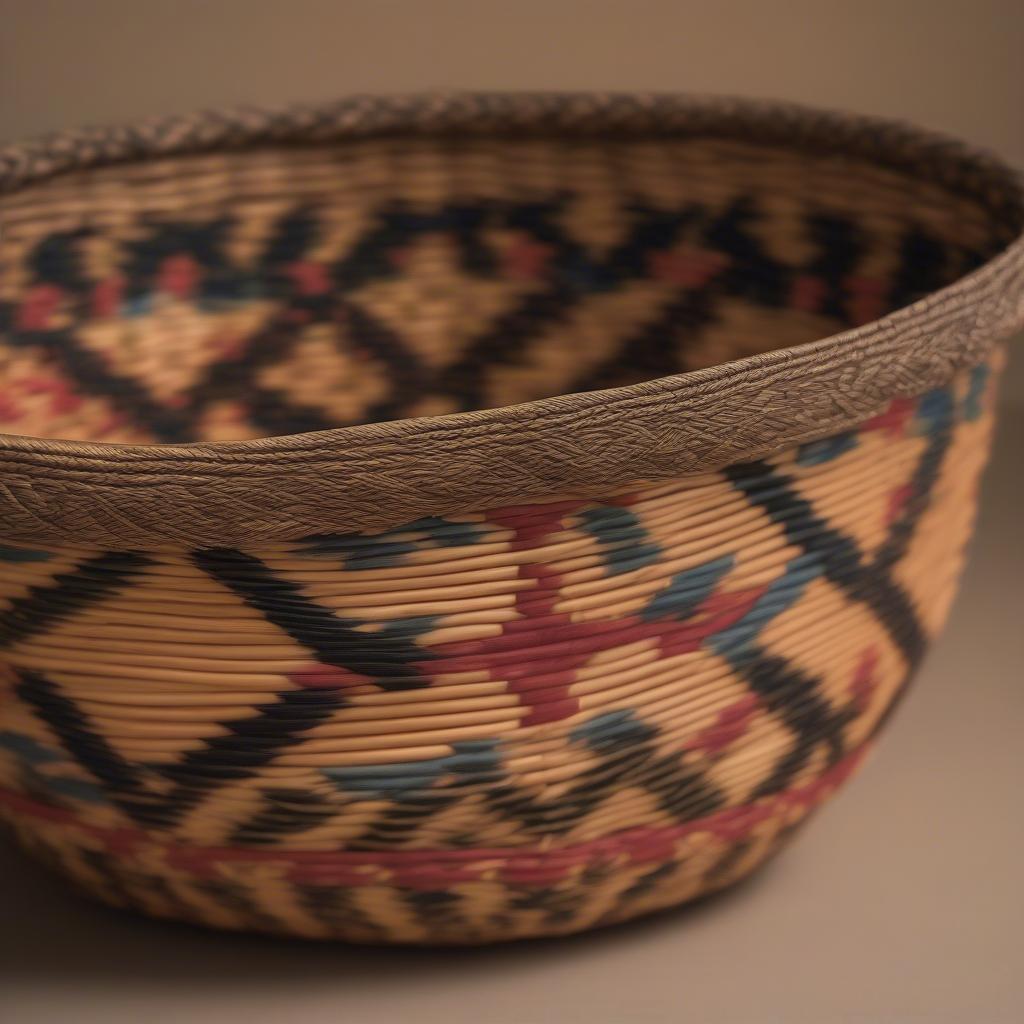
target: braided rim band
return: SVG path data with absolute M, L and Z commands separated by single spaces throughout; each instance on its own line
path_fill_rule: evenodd
M 879 413 L 893 398 L 917 395 L 984 359 L 993 344 L 1024 323 L 1024 235 L 972 274 L 914 304 L 862 327 L 814 342 L 622 388 L 570 395 L 491 410 L 363 425 L 278 438 L 175 446 L 103 445 L 0 435 L 0 512 L 8 539 L 57 544 L 73 533 L 77 541 L 113 546 L 243 544 L 298 538 L 313 533 L 388 528 L 416 516 L 517 502 L 562 492 L 594 496 L 629 483 L 715 469 L 833 434 Z M 131 128 L 76 133 L 0 152 L 0 190 L 8 192 L 63 172 L 121 162 L 224 149 L 311 144 L 389 134 L 566 135 L 609 137 L 734 137 L 811 152 L 850 156 L 925 178 L 976 200 L 1003 229 L 1021 230 L 1024 194 L 1019 177 L 998 162 L 957 143 L 887 121 L 820 112 L 783 104 L 667 96 L 537 94 L 349 99 L 332 105 L 266 112 L 242 111 L 152 122 Z

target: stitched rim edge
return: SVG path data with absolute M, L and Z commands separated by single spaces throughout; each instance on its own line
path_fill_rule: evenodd
M 181 445 L 111 445 L 0 435 L 0 521 L 7 539 L 39 543 L 94 542 L 113 547 L 265 543 L 325 532 L 383 529 L 426 514 L 443 514 L 567 492 L 596 495 L 640 482 L 711 470 L 840 431 L 879 412 L 893 398 L 917 395 L 984 359 L 994 344 L 1024 324 L 1024 233 L 980 269 L 917 302 L 861 327 L 808 343 L 622 388 L 567 395 L 496 409 L 362 425 L 281 437 Z M 240 109 L 69 133 L 0 150 L 0 192 L 8 192 L 70 170 L 214 150 L 313 144 L 387 134 L 569 133 L 584 136 L 729 136 L 857 157 L 899 170 L 926 174 L 930 180 L 972 196 L 1000 218 L 1024 222 L 1024 188 L 1018 175 L 995 158 L 952 140 L 894 122 L 774 102 L 652 94 L 537 93 L 354 97 L 334 103 L 272 110 Z

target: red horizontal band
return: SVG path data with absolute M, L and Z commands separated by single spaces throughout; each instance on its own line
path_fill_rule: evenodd
M 657 863 L 672 859 L 674 844 L 694 833 L 708 832 L 722 842 L 735 842 L 748 836 L 759 824 L 792 811 L 806 811 L 819 804 L 854 772 L 870 748 L 863 745 L 813 781 L 749 805 L 726 809 L 682 825 L 630 829 L 584 843 L 547 849 L 535 847 L 438 850 L 365 851 L 321 851 L 178 845 L 134 828 L 111 829 L 89 824 L 70 811 L 44 804 L 0 787 L 0 807 L 17 816 L 51 822 L 103 843 L 110 854 L 128 859 L 142 851 L 161 853 L 169 869 L 197 877 L 215 877 L 221 865 L 277 865 L 289 882 L 345 886 L 387 885 L 429 889 L 464 882 L 493 878 L 511 884 L 550 884 L 565 878 L 584 865 L 621 860 L 634 864 Z

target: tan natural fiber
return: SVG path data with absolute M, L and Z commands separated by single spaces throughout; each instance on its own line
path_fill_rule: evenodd
M 161 916 L 225 927 L 359 941 L 468 943 L 579 931 L 672 905 L 731 884 L 770 857 L 862 762 L 949 612 L 991 435 L 1002 340 L 1024 320 L 1024 206 L 1018 177 L 989 157 L 906 127 L 782 105 L 658 96 L 469 96 L 347 100 L 327 107 L 209 115 L 67 137 L 0 152 L 0 812 L 27 846 L 105 901 Z

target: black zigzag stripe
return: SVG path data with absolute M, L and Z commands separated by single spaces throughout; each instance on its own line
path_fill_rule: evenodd
M 301 789 L 269 788 L 261 791 L 263 807 L 236 827 L 231 836 L 230 843 L 245 846 L 262 845 L 274 842 L 276 838 L 312 829 L 330 819 L 338 810 L 337 806 L 318 794 Z
M 137 822 L 153 827 L 169 827 L 187 810 L 196 805 L 204 794 L 224 781 L 244 779 L 271 762 L 285 748 L 295 742 L 300 735 L 328 718 L 345 700 L 337 691 L 296 690 L 283 692 L 276 701 L 257 706 L 252 715 L 222 723 L 225 733 L 206 740 L 202 747 L 187 752 L 178 763 L 153 769 L 178 784 L 172 792 L 162 794 L 146 788 L 144 771 L 122 757 L 92 725 L 87 715 L 51 681 L 39 672 L 20 671 L 14 691 L 53 732 L 67 752 L 99 781 L 113 801 Z
M 136 821 L 143 825 L 160 826 L 163 816 L 155 797 L 146 792 L 142 773 L 118 753 L 92 725 L 87 715 L 49 679 L 40 673 L 32 671 L 18 671 L 14 692 L 50 729 L 67 752 L 100 783 L 112 801 Z
M 497 219 L 508 206 L 499 202 L 476 201 L 468 203 L 447 203 L 431 211 L 415 209 L 405 201 L 396 201 L 381 208 L 374 219 L 374 225 L 348 254 L 335 262 L 332 269 L 336 286 L 345 291 L 350 291 L 377 280 L 395 276 L 398 272 L 392 257 L 395 251 L 418 237 L 433 234 L 447 234 L 454 240 L 459 252 L 459 261 L 464 272 L 477 275 L 493 275 L 499 266 L 494 254 L 484 242 L 482 232 Z
M 60 364 L 79 392 L 107 398 L 120 411 L 128 415 L 133 425 L 145 427 L 159 440 L 170 443 L 186 441 L 192 437 L 191 419 L 188 415 L 165 407 L 151 398 L 146 389 L 131 378 L 112 373 L 103 358 L 77 345 L 73 330 L 14 330 L 5 337 L 5 343 L 11 346 L 40 349 L 54 362 Z
M 459 359 L 441 371 L 431 386 L 432 391 L 452 396 L 459 402 L 460 408 L 468 410 L 479 407 L 489 369 L 497 366 L 515 364 L 523 360 L 531 342 L 547 328 L 563 323 L 584 296 L 574 293 L 560 282 L 542 291 L 529 295 L 517 306 L 497 319 L 488 329 L 475 337 Z
M 195 420 L 211 402 L 228 399 L 243 403 L 253 424 L 270 434 L 279 435 L 325 430 L 335 425 L 322 411 L 295 402 L 280 391 L 259 384 L 259 375 L 265 368 L 286 362 L 302 338 L 302 330 L 312 324 L 337 324 L 338 344 L 350 344 L 358 350 L 368 353 L 387 367 L 390 385 L 390 395 L 367 410 L 365 417 L 370 421 L 399 417 L 406 403 L 430 389 L 422 362 L 403 340 L 364 310 L 332 293 L 327 296 L 290 296 L 285 310 L 249 339 L 242 357 L 236 355 L 213 362 L 207 369 L 202 379 L 189 389 L 187 407 L 189 416 Z
M 845 752 L 843 730 L 856 713 L 850 708 L 836 710 L 820 693 L 822 680 L 790 665 L 785 659 L 754 648 L 732 662 L 733 668 L 767 708 L 778 716 L 794 735 L 794 742 L 789 751 L 780 758 L 770 775 L 759 784 L 751 796 L 756 799 L 782 792 L 804 766 L 821 743 L 828 743 L 830 764 L 840 761 Z
M 513 821 L 527 833 L 563 835 L 573 829 L 611 795 L 628 785 L 643 788 L 657 800 L 660 807 L 676 821 L 685 822 L 709 815 L 725 805 L 725 795 L 698 769 L 682 764 L 677 755 L 659 756 L 650 741 L 642 741 L 623 749 L 611 744 L 600 750 L 598 762 L 584 773 L 580 781 L 553 802 L 540 800 L 513 786 L 495 786 L 481 797 L 490 811 L 503 819 Z
M 182 898 L 168 879 L 148 871 L 127 870 L 123 865 L 119 869 L 120 874 L 124 877 L 135 904 L 145 911 L 153 899 L 158 900 L 165 912 L 178 919 L 195 919 L 195 910 Z M 104 854 L 102 858 L 111 864 L 109 856 Z
M 481 402 L 488 367 L 521 363 L 532 341 L 547 329 L 565 321 L 590 294 L 609 291 L 635 279 L 645 279 L 649 274 L 645 257 L 654 248 L 671 246 L 683 229 L 697 218 L 700 209 L 691 204 L 679 212 L 635 211 L 638 218 L 627 239 L 604 260 L 595 260 L 558 224 L 568 199 L 564 196 L 548 202 L 497 205 L 495 209 L 505 227 L 518 231 L 549 248 L 552 254 L 547 288 L 530 294 L 486 330 L 471 340 L 460 358 L 440 373 L 432 389 L 456 397 L 463 408 L 476 408 Z
M 195 564 L 214 579 L 230 589 L 298 643 L 313 652 L 321 663 L 341 668 L 372 679 L 384 689 L 395 690 L 425 687 L 429 682 L 415 666 L 428 657 L 428 653 L 413 642 L 392 633 L 380 634 L 360 632 L 349 623 L 305 596 L 298 585 L 279 576 L 257 558 L 233 549 L 209 549 L 194 552 L 192 556 Z
M 282 310 L 250 337 L 241 356 L 235 355 L 214 361 L 206 369 L 203 377 L 187 391 L 186 415 L 193 423 L 209 404 L 223 400 L 232 400 L 245 404 L 252 423 L 272 433 L 287 434 L 326 429 L 333 425 L 318 411 L 284 399 L 278 392 L 258 386 L 257 377 L 265 368 L 287 361 L 302 338 L 301 327 L 313 322 L 324 322 L 333 319 L 336 304 L 333 298 L 291 296 Z
M 336 885 L 295 882 L 294 886 L 297 902 L 312 917 L 333 933 L 342 932 L 358 935 L 365 941 L 384 941 L 387 931 L 360 907 L 357 901 L 357 889 Z
M 486 400 L 486 368 L 525 360 L 534 342 L 589 298 L 651 278 L 650 256 L 668 251 L 684 238 L 728 258 L 720 273 L 701 289 L 706 295 L 697 312 L 677 295 L 656 327 L 619 340 L 619 354 L 592 374 L 596 383 L 573 382 L 570 391 L 601 385 L 626 365 L 630 374 L 664 375 L 683 369 L 666 342 L 680 334 L 685 342 L 711 321 L 720 298 L 740 299 L 768 309 L 786 306 L 798 275 L 809 275 L 824 286 L 823 313 L 841 325 L 852 325 L 849 280 L 869 249 L 870 239 L 857 224 L 833 213 L 811 212 L 804 217 L 803 232 L 816 253 L 798 266 L 781 261 L 759 239 L 756 222 L 765 215 L 752 195 L 741 196 L 723 207 L 690 202 L 675 210 L 651 209 L 626 201 L 622 213 L 630 220 L 623 242 L 606 255 L 597 255 L 571 236 L 562 216 L 573 195 L 569 189 L 541 202 L 476 201 L 444 204 L 433 210 L 414 209 L 398 200 L 377 208 L 369 231 L 327 269 L 331 286 L 318 295 L 301 294 L 290 273 L 320 241 L 322 228 L 316 208 L 303 204 L 282 215 L 254 265 L 234 266 L 229 256 L 230 216 L 204 223 L 147 221 L 143 238 L 128 244 L 122 269 L 128 299 L 144 302 L 156 286 L 162 261 L 177 254 L 189 257 L 201 270 L 193 299 L 203 309 L 260 295 L 283 306 L 283 319 L 254 337 L 244 352 L 216 361 L 188 392 L 185 407 L 170 409 L 129 376 L 114 374 L 101 357 L 75 342 L 74 330 L 22 330 L 13 303 L 0 303 L 0 328 L 10 345 L 38 347 L 63 367 L 81 392 L 104 396 L 160 441 L 189 441 L 206 406 L 227 397 L 245 403 L 255 428 L 280 435 L 328 428 L 323 413 L 258 385 L 258 369 L 286 361 L 302 324 L 331 322 L 365 284 L 401 276 L 401 249 L 425 235 L 442 234 L 453 240 L 463 273 L 484 278 L 499 278 L 505 271 L 492 237 L 493 229 L 518 232 L 548 250 L 543 282 L 490 327 L 471 340 L 454 363 L 431 376 L 404 341 L 364 311 L 350 317 L 349 340 L 383 360 L 394 382 L 391 394 L 363 414 L 373 419 L 395 418 L 425 390 L 453 398 L 463 408 L 477 407 Z M 910 224 L 900 242 L 899 262 L 888 283 L 885 306 L 895 309 L 939 288 L 959 267 L 964 253 Z M 59 232 L 40 242 L 27 259 L 35 284 L 56 284 L 77 306 L 76 316 L 86 320 L 92 283 L 83 272 L 79 249 L 85 231 Z
M 616 907 L 621 908 L 650 894 L 670 879 L 675 874 L 679 871 L 680 865 L 675 861 L 667 861 L 658 865 L 642 875 L 620 893 L 616 901 Z
M 948 397 L 911 480 L 911 497 L 873 560 L 867 561 L 853 540 L 827 524 L 795 489 L 789 479 L 761 461 L 732 467 L 725 472 L 753 504 L 760 506 L 783 529 L 789 541 L 818 559 L 827 578 L 852 598 L 870 607 L 908 663 L 904 681 L 875 728 L 876 733 L 897 707 L 909 681 L 926 648 L 927 639 L 909 595 L 891 576 L 892 567 L 904 556 L 936 482 L 953 433 Z M 851 709 L 832 712 L 818 696 L 819 682 L 785 667 L 781 660 L 760 652 L 737 668 L 749 685 L 765 699 L 780 688 L 793 690 L 792 696 L 778 703 L 778 710 L 796 734 L 796 742 L 754 794 L 760 796 L 779 791 L 805 763 L 820 739 L 829 738 L 833 762 L 842 754 L 842 729 L 853 714 Z M 792 720 L 795 708 L 798 720 Z
M 224 782 L 246 779 L 273 762 L 280 753 L 301 740 L 302 735 L 326 720 L 346 702 L 338 691 L 299 690 L 284 691 L 273 701 L 253 707 L 254 714 L 220 723 L 225 733 L 204 740 L 203 746 L 188 751 L 175 764 L 159 766 L 153 769 L 177 784 L 172 791 L 161 798 L 162 825 L 169 827 L 201 802 L 205 795 Z
M 206 789 L 222 780 L 244 779 L 273 761 L 283 750 L 297 742 L 302 734 L 327 720 L 335 711 L 346 703 L 343 695 L 334 690 L 297 690 L 282 691 L 273 701 L 254 706 L 252 714 L 220 723 L 225 733 L 205 739 L 202 747 L 187 751 L 177 763 L 159 767 L 161 773 L 180 782 L 186 789 Z
M 92 872 L 97 883 L 108 898 L 118 906 L 130 907 L 137 903 L 130 887 L 120 872 L 116 870 L 109 856 L 99 850 L 81 847 L 76 851 L 79 862 Z
M 808 216 L 807 228 L 809 236 L 816 244 L 817 253 L 806 268 L 807 272 L 822 282 L 825 287 L 821 313 L 840 322 L 849 322 L 847 285 L 846 281 L 868 249 L 863 227 L 846 218 L 825 213 L 819 213 Z
M 290 929 L 284 921 L 276 917 L 264 902 L 254 897 L 250 890 L 244 884 L 220 878 L 211 879 L 191 879 L 190 883 L 193 889 L 234 915 L 244 928 L 269 933 L 287 933 Z
M 726 883 L 730 880 L 730 876 L 736 871 L 743 859 L 754 848 L 754 841 L 750 839 L 741 839 L 733 842 L 719 858 L 705 872 L 702 879 L 702 886 L 711 887 Z
M 951 279 L 951 271 L 947 268 L 954 251 L 937 239 L 927 234 L 919 226 L 910 226 L 904 234 L 900 244 L 899 258 L 891 288 L 890 308 L 897 309 L 910 304 L 922 297 L 940 289 Z
M 725 794 L 699 769 L 682 763 L 678 755 L 659 755 L 653 745 L 654 729 L 638 727 L 636 737 L 624 747 L 615 739 L 591 741 L 597 760 L 569 790 L 548 801 L 494 774 L 486 780 L 491 784 L 478 797 L 497 820 L 511 822 L 525 833 L 540 838 L 550 834 L 561 835 L 570 832 L 622 787 L 633 786 L 646 790 L 672 819 L 683 823 L 712 813 L 725 805 Z M 458 783 L 433 791 L 412 791 L 392 796 L 389 805 L 368 822 L 362 833 L 348 842 L 349 849 L 400 849 L 433 817 L 460 801 L 464 784 Z
M 404 888 L 399 890 L 400 897 L 411 916 L 423 926 L 429 934 L 448 931 L 458 934 L 464 929 L 465 921 L 460 909 L 462 900 L 457 893 L 446 889 L 416 889 Z
M 15 600 L 0 613 L 0 647 L 10 646 L 45 631 L 54 625 L 70 617 L 77 611 L 114 593 L 151 564 L 150 559 L 141 554 L 130 552 L 106 552 L 83 561 L 74 569 L 54 576 L 48 584 L 32 586 L 23 597 Z
M 403 847 L 418 834 L 428 822 L 459 802 L 463 794 L 448 791 L 432 792 L 428 791 L 415 794 L 404 794 L 394 803 L 369 822 L 359 836 L 350 841 L 349 848 L 355 850 L 393 849 Z
M 430 390 L 425 367 L 420 357 L 401 338 L 357 305 L 348 304 L 341 307 L 340 312 L 347 324 L 347 332 L 351 343 L 359 349 L 370 354 L 386 366 L 391 386 L 391 395 L 370 407 L 365 416 L 370 421 L 390 419 L 401 415 L 407 403 Z
M 750 502 L 765 511 L 773 522 L 780 526 L 789 542 L 817 560 L 826 578 L 850 597 L 867 605 L 873 612 L 911 665 L 916 665 L 925 650 L 926 637 L 910 598 L 889 573 L 889 567 L 867 562 L 856 543 L 817 515 L 811 503 L 798 492 L 789 478 L 764 462 L 759 461 L 726 468 L 725 474 Z
M 511 888 L 508 900 L 508 911 L 533 912 L 542 916 L 544 923 L 553 927 L 567 925 L 577 918 L 591 898 L 590 887 L 600 882 L 600 877 L 593 877 L 595 873 L 591 871 L 591 879 L 580 878 L 580 887 L 534 886 Z
M 713 294 L 708 289 L 696 289 L 684 292 L 682 296 L 668 305 L 657 318 L 623 340 L 620 349 L 584 376 L 575 380 L 571 387 L 571 391 L 590 391 L 617 386 L 641 373 L 651 379 L 678 373 L 681 366 L 680 355 L 687 342 L 697 338 L 701 331 L 715 321 Z
M 903 514 L 892 525 L 888 536 L 876 555 L 874 564 L 886 572 L 904 556 L 913 538 L 918 521 L 928 505 L 928 501 L 940 474 L 942 463 L 953 437 L 952 400 L 948 393 L 936 392 L 936 396 L 944 407 L 938 411 L 939 420 L 931 435 L 928 447 L 920 459 L 910 484 L 911 496 L 904 506 Z M 917 663 L 923 655 L 923 647 L 911 663 L 901 685 L 882 714 L 871 729 L 871 739 L 885 726 L 902 702 Z
M 247 412 L 247 419 L 266 436 L 281 436 L 325 430 L 337 425 L 317 409 L 297 403 L 281 391 L 253 385 L 251 389 L 245 390 L 243 399 Z
M 52 362 L 61 365 L 80 391 L 108 398 L 119 410 L 131 416 L 133 424 L 147 427 L 158 439 L 170 442 L 188 440 L 190 419 L 178 411 L 169 410 L 152 398 L 146 390 L 129 377 L 123 377 L 111 372 L 102 356 L 76 344 L 74 331 L 69 329 L 29 330 L 17 328 L 8 306 L 0 319 L 3 323 L 5 344 L 14 347 L 40 349 Z M 82 302 L 90 284 L 81 266 L 80 243 L 90 232 L 83 230 L 60 232 L 43 239 L 28 257 L 28 264 L 33 272 L 35 283 L 55 284 Z
M 948 392 L 938 391 L 932 394 L 934 402 L 941 407 L 933 411 L 937 421 L 933 425 L 927 446 L 919 460 L 910 482 L 910 496 L 904 506 L 902 513 L 891 525 L 886 539 L 878 551 L 873 563 L 874 571 L 882 570 L 887 573 L 906 554 L 914 535 L 918 522 L 928 506 L 929 500 L 939 477 L 944 459 L 953 438 L 953 400 Z

